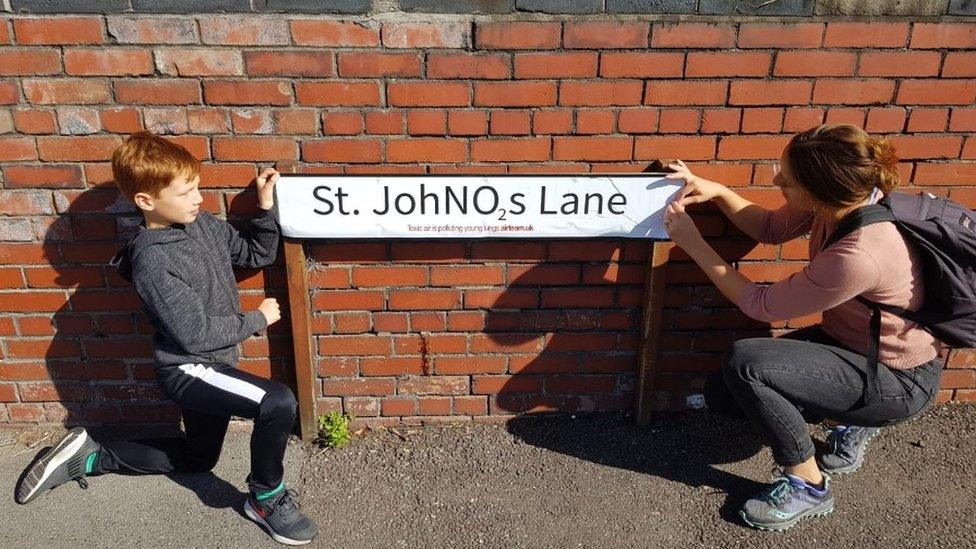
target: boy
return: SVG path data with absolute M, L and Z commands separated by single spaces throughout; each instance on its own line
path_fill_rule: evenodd
M 97 443 L 77 426 L 26 471 L 17 488 L 16 500 L 23 505 L 47 490 L 74 479 L 87 488 L 86 476 L 115 472 L 146 474 L 178 472 L 208 472 L 218 460 L 230 415 L 255 419 L 251 443 L 251 471 L 248 477 L 249 495 L 244 506 L 246 515 L 266 528 L 276 541 L 294 545 L 309 543 L 317 533 L 315 525 L 294 505 L 295 492 L 284 487 L 282 462 L 287 440 L 296 418 L 296 401 L 290 389 L 280 383 L 260 378 L 237 369 L 237 344 L 281 318 L 276 299 L 265 299 L 256 311 L 241 312 L 232 265 L 251 268 L 265 267 L 274 261 L 280 236 L 274 213 L 274 188 L 279 173 L 266 168 L 256 180 L 259 207 L 264 213 L 251 220 L 243 233 L 199 208 L 203 200 L 198 188 L 200 163 L 186 149 L 147 132 L 130 136 L 112 155 L 113 174 L 121 193 L 133 200 L 145 218 L 136 235 L 111 261 L 123 277 L 132 281 L 155 332 L 153 340 L 156 378 L 164 393 L 181 407 L 186 437 L 134 442 L 125 441 Z

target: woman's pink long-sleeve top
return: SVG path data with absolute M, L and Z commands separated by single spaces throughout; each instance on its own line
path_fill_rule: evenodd
M 802 271 L 774 284 L 750 284 L 740 296 L 738 306 L 746 315 L 761 321 L 785 320 L 822 312 L 822 328 L 846 348 L 865 355 L 868 350 L 870 310 L 855 299 L 858 295 L 875 302 L 916 310 L 922 305 L 924 294 L 921 262 L 892 223 L 877 223 L 856 230 L 825 250 L 819 249 L 833 227 L 811 213 L 799 211 L 787 205 L 767 213 L 758 241 L 770 244 L 779 244 L 810 232 L 809 263 Z M 913 368 L 935 358 L 940 345 L 934 337 L 916 324 L 882 311 L 879 361 L 895 369 Z

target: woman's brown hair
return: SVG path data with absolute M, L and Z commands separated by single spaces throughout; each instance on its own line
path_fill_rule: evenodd
M 897 157 L 893 146 L 887 138 L 873 137 L 857 126 L 846 124 L 825 124 L 799 133 L 793 136 L 786 149 L 786 155 L 790 172 L 795 180 L 820 203 L 833 207 L 847 207 L 864 201 L 876 187 L 886 194 L 898 185 Z

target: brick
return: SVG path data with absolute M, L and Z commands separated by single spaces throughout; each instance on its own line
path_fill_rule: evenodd
M 4 180 L 8 187 L 41 187 L 52 188 L 77 187 L 82 184 L 82 172 L 80 167 L 75 165 L 61 165 L 47 164 L 34 166 L 7 166 L 3 168 Z
M 511 58 L 505 54 L 478 54 L 456 53 L 428 53 L 427 58 L 427 78 L 464 79 L 508 79 L 511 73 Z
M 388 48 L 465 48 L 469 45 L 470 24 L 462 22 L 414 23 L 405 23 L 389 22 L 383 24 L 381 31 L 381 40 L 383 45 Z
M 643 84 L 638 81 L 626 81 L 572 82 L 568 81 L 560 83 L 559 104 L 563 106 L 601 106 L 622 105 L 627 106 L 640 104 L 643 92 Z
M 845 80 L 822 79 L 815 82 L 813 94 L 813 104 L 838 104 L 857 105 L 886 104 L 891 102 L 893 96 L 895 83 L 891 80 L 869 80 L 865 79 L 859 80 L 855 79 Z
M 555 49 L 560 46 L 561 40 L 562 25 L 558 23 L 530 22 L 508 22 L 486 23 L 477 22 L 475 26 L 475 44 L 477 49 L 526 49 L 530 50 L 545 49 Z
M 717 159 L 722 160 L 748 160 L 779 159 L 789 140 L 790 136 L 750 136 L 746 137 L 731 136 L 722 138 L 719 143 Z
M 721 109 L 702 109 L 701 130 L 704 133 L 734 133 L 739 132 L 742 115 L 742 109 Z
M 944 371 L 941 380 L 941 386 L 943 389 L 948 388 L 954 389 L 965 388 L 971 388 L 976 387 L 976 370 L 970 370 L 950 369 Z
M 484 135 L 487 133 L 487 123 L 488 119 L 485 111 L 449 111 L 447 122 L 448 125 L 447 130 L 450 135 L 467 135 L 471 136 Z
M 620 133 L 631 134 L 651 133 L 656 132 L 659 118 L 659 114 L 657 109 L 642 108 L 640 109 L 620 109 L 618 117 L 618 128 Z
M 783 81 L 732 81 L 729 93 L 729 105 L 803 105 L 809 103 L 811 91 L 811 83 L 806 81 L 781 80 Z
M 141 79 L 139 80 L 124 80 L 116 81 L 115 85 L 116 101 L 122 104 L 149 105 L 183 105 L 198 104 L 202 101 L 199 84 L 196 80 L 174 79 Z
M 17 84 L 11 80 L 6 81 L 0 80 L 0 105 L 8 105 L 20 102 Z M 25 95 L 26 93 L 26 84 L 25 86 Z
M 976 52 L 947 52 L 942 70 L 942 75 L 944 78 L 955 77 L 972 77 L 976 76 Z
M 515 55 L 515 78 L 590 78 L 595 77 L 597 73 L 598 57 L 596 52 L 556 52 L 552 53 L 524 53 Z
M 777 55 L 773 75 L 778 76 L 853 76 L 856 62 L 855 54 L 846 52 L 818 51 L 809 52 L 801 51 L 779 51 Z
M 230 133 L 230 122 L 227 110 L 218 108 L 192 108 L 187 110 L 188 123 L 191 133 Z
M 57 110 L 58 122 L 62 134 L 69 135 L 86 135 L 98 132 L 101 128 L 98 112 L 86 107 L 62 107 Z
M 314 135 L 318 133 L 318 119 L 315 111 L 306 109 L 304 110 L 289 108 L 281 110 L 274 110 L 273 115 L 274 125 L 276 133 L 286 135 L 291 134 Z
M 949 125 L 949 131 L 957 132 L 976 131 L 976 108 L 959 108 L 957 107 L 952 109 Z
M 29 102 L 42 105 L 75 104 L 85 105 L 99 103 L 107 103 L 112 100 L 108 90 L 108 83 L 101 80 L 61 79 L 51 79 L 47 80 L 24 80 L 24 95 Z
M 29 293 L 8 293 L 0 294 L 0 311 L 9 312 L 54 312 L 60 310 L 67 302 L 67 297 L 63 290 L 57 291 L 33 291 Z M 72 351 L 77 349 L 75 342 L 65 340 L 45 341 L 25 340 L 16 341 L 8 338 L 7 341 L 9 357 L 38 357 L 46 355 L 36 353 L 38 349 L 43 349 L 49 346 L 58 349 L 64 349 L 68 350 L 63 356 L 74 354 Z M 28 294 L 31 299 L 24 299 Z
M 963 141 L 961 136 L 917 136 L 902 135 L 889 137 L 895 147 L 899 158 L 903 160 L 916 159 L 936 159 L 941 158 L 954 159 L 959 157 Z
M 136 50 L 112 48 L 110 49 L 67 49 L 64 53 L 64 60 L 65 72 L 70 75 L 91 76 L 101 75 L 108 76 L 123 76 L 152 74 L 154 67 L 151 53 L 147 50 Z
M 424 358 L 419 357 L 388 357 L 366 358 L 362 360 L 360 370 L 363 376 L 390 376 L 413 375 L 420 375 L 424 373 Z
M 419 54 L 413 53 L 392 53 L 386 54 L 349 52 L 351 53 L 340 53 L 338 59 L 339 76 L 344 77 L 421 77 L 421 60 Z
M 235 76 L 244 74 L 244 67 L 242 55 L 239 51 L 200 48 L 181 48 L 177 49 L 160 49 L 155 51 L 155 62 L 160 72 L 165 75 L 186 77 L 193 76 Z
M 104 109 L 98 112 L 101 125 L 105 131 L 115 133 L 134 133 L 144 129 L 141 113 L 138 109 L 121 107 Z
M 49 134 L 57 132 L 54 113 L 49 111 L 34 109 L 15 109 L 12 113 L 12 117 L 15 129 L 19 132 L 25 134 Z
M 763 77 L 769 74 L 772 58 L 771 54 L 763 52 L 724 52 L 720 53 L 706 52 L 689 52 L 687 58 L 685 76 L 689 78 L 696 77 L 709 77 L 732 76 L 744 77 L 755 76 Z
M 407 106 L 412 107 L 465 106 L 470 105 L 470 90 L 467 83 L 412 82 L 393 82 L 388 85 L 387 90 L 388 101 L 391 106 Z
M 533 131 L 537 134 L 566 134 L 571 133 L 572 129 L 573 119 L 572 111 L 567 109 L 560 110 L 543 110 L 535 111 L 533 118 Z
M 742 23 L 739 28 L 738 41 L 738 48 L 818 48 L 821 44 L 825 25 L 821 23 L 774 24 L 756 23 Z
M 239 16 L 210 16 L 199 19 L 201 39 L 204 44 L 225 45 L 265 45 L 274 46 L 289 45 L 289 31 L 288 22 L 285 18 L 270 16 L 256 16 L 251 14 Z
M 900 107 L 878 107 L 874 108 L 869 108 L 865 128 L 868 132 L 887 133 L 897 133 L 903 131 L 906 119 L 906 112 L 904 108 Z
M 292 37 L 296 45 L 305 46 L 350 47 L 379 47 L 380 41 L 379 24 L 374 22 L 333 21 L 315 20 L 290 20 Z
M 273 129 L 270 109 L 248 108 L 231 110 L 231 119 L 234 133 L 241 134 L 271 134 Z M 147 125 L 148 123 L 148 110 L 147 112 Z
M 478 106 L 513 107 L 536 106 L 550 106 L 555 105 L 557 92 L 555 82 L 476 82 L 474 89 L 474 104 Z
M 743 115 L 741 124 L 743 133 L 779 133 L 782 129 L 784 117 L 784 109 L 770 108 L 752 108 L 743 110 Z
M 311 106 L 376 106 L 381 105 L 381 97 L 379 84 L 375 82 L 299 82 L 295 84 L 296 92 L 296 97 L 299 104 Z
M 296 142 L 289 138 L 265 137 L 247 137 L 233 138 L 215 137 L 213 141 L 214 157 L 219 160 L 239 161 L 243 160 L 254 161 L 273 161 L 287 159 L 295 159 L 297 150 Z
M 38 155 L 35 145 L 34 139 L 29 137 L 0 137 L 0 161 L 10 161 L 33 160 L 37 159 Z
M 917 51 L 908 51 L 904 52 L 861 52 L 858 72 L 859 76 L 938 76 L 943 54 L 939 52 Z
M 826 112 L 825 121 L 826 124 L 850 124 L 863 127 L 865 122 L 866 110 L 858 108 L 830 107 Z
M 99 18 L 89 17 L 62 17 L 57 18 L 17 18 L 13 20 L 13 27 L 16 43 L 23 45 L 65 45 L 98 44 L 103 43 L 101 22 Z M 6 39 L 0 42 L 6 43 Z
M 240 105 L 289 105 L 291 101 L 291 84 L 285 81 L 206 81 L 204 85 L 204 100 L 209 104 Z
M 477 376 L 472 378 L 472 393 L 479 394 L 494 394 L 512 392 L 536 393 L 541 392 L 543 378 L 538 376 Z
M 0 48 L 0 75 L 43 75 L 56 74 L 60 72 L 60 55 L 56 48 Z
M 394 381 L 391 379 L 372 379 L 352 378 L 350 379 L 323 379 L 322 384 L 323 395 L 332 396 L 341 396 L 354 395 L 361 396 L 365 395 L 374 396 L 381 396 L 395 394 Z
M 907 132 L 944 132 L 948 123 L 949 115 L 949 108 L 917 108 L 912 110 L 907 127 Z
M 684 67 L 684 56 L 679 53 L 647 52 L 604 52 L 600 59 L 600 76 L 607 78 L 679 78 L 683 75 Z
M 447 133 L 447 115 L 445 110 L 412 110 L 407 113 L 407 131 L 409 135 L 435 135 L 442 136 Z
M 533 139 L 504 139 L 476 140 L 471 142 L 471 160 L 478 162 L 509 162 L 532 161 L 544 161 L 549 159 L 551 146 L 549 138 L 537 138 Z
M 667 48 L 732 48 L 735 44 L 735 27 L 731 25 L 702 23 L 655 23 L 651 31 L 650 47 Z
M 644 103 L 648 105 L 675 105 L 679 106 L 702 105 L 724 105 L 726 101 L 728 81 L 648 81 L 645 93 Z
M 847 47 L 852 48 L 902 48 L 907 44 L 910 25 L 906 22 L 829 22 L 824 35 L 824 47 L 829 48 Z
M 244 59 L 248 76 L 284 76 L 307 77 L 325 77 L 333 75 L 333 68 L 332 53 L 328 51 L 276 50 L 272 51 L 250 51 L 244 52 Z
M 971 105 L 976 99 L 976 80 L 969 79 L 959 80 L 904 80 L 900 83 L 896 100 L 896 104 L 939 105 Z
M 426 376 L 422 377 L 412 377 L 402 378 L 397 380 L 397 393 L 400 395 L 465 395 L 469 394 L 469 378 L 465 376 Z
M 121 44 L 190 44 L 199 42 L 196 20 L 190 18 L 170 17 L 161 17 L 143 18 L 127 16 L 122 17 L 114 16 L 107 19 L 108 34 Z
M 462 162 L 467 160 L 467 149 L 465 141 L 454 139 L 415 139 L 401 140 L 388 140 L 387 147 L 387 161 L 392 163 L 413 162 Z
M 564 48 L 570 49 L 637 48 L 646 48 L 648 44 L 648 38 L 649 24 L 642 22 L 566 22 L 564 32 Z
M 712 136 L 691 136 L 685 137 L 656 136 L 652 137 L 638 137 L 635 142 L 634 159 L 681 158 L 685 160 L 710 160 L 715 158 L 716 144 L 716 138 Z
M 5 45 L 11 43 L 11 36 L 9 28 L 7 23 L 7 19 L 0 22 L 0 44 Z
M 302 158 L 308 161 L 340 162 L 347 163 L 374 163 L 382 161 L 382 142 L 373 139 L 335 140 L 326 141 L 306 142 L 302 144 Z
M 325 133 L 331 135 L 357 135 L 363 133 L 363 118 L 361 113 L 357 112 L 328 112 L 323 114 L 323 128 Z
M 933 23 L 927 23 L 915 22 L 909 46 L 914 49 L 972 48 L 976 47 L 976 27 L 970 23 L 949 23 L 945 22 Z
M 614 111 L 594 110 L 578 110 L 576 116 L 577 134 L 607 134 L 614 133 L 614 130 L 616 117 Z
M 963 163 L 935 164 L 921 163 L 916 166 L 913 182 L 917 185 L 966 185 L 970 183 L 976 175 L 976 163 Z
M 424 289 L 420 290 L 391 290 L 388 306 L 390 310 L 420 310 L 435 309 L 439 310 L 460 308 L 461 300 L 460 292 L 456 290 L 437 290 Z
M 633 138 L 615 137 L 556 137 L 553 143 L 553 160 L 584 161 L 623 161 L 632 159 Z

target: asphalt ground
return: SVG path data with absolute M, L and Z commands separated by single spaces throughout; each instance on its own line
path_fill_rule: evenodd
M 931 409 L 919 418 L 884 430 L 869 446 L 866 463 L 858 473 L 833 478 L 837 509 L 829 517 L 807 521 L 784 533 L 761 532 L 744 527 L 736 514 L 741 503 L 771 480 L 773 462 L 758 433 L 749 423 L 698 412 L 660 415 L 647 427 L 636 427 L 627 414 L 597 414 L 516 419 L 507 424 L 414 428 L 366 432 L 343 449 L 331 450 L 293 442 L 286 453 L 286 481 L 301 493 L 302 509 L 318 523 L 321 534 L 311 547 L 976 547 L 976 480 L 970 470 L 976 459 L 976 405 L 952 404 Z M 248 465 L 248 425 L 239 423 L 228 435 L 221 460 L 212 474 L 155 476 L 109 475 L 91 478 L 88 491 L 67 483 L 23 507 L 13 502 L 13 487 L 24 466 L 62 431 L 58 426 L 0 431 L 0 486 L 6 495 L 0 504 L 0 545 L 7 547 L 281 547 L 241 514 Z

